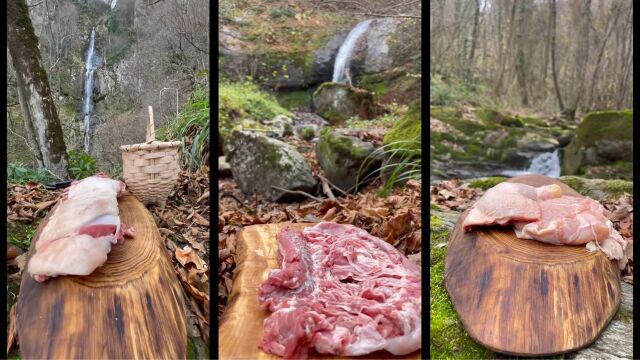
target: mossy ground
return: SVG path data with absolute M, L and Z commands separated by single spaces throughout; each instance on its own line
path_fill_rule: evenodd
M 291 111 L 307 106 L 311 103 L 311 94 L 306 90 L 300 90 L 296 91 L 292 91 L 280 92 L 276 93 L 276 97 L 279 104 L 284 108 Z
M 448 242 L 450 233 L 443 225 L 443 220 L 431 214 L 430 220 L 430 348 L 431 359 L 476 359 L 495 358 L 495 354 L 474 342 L 464 330 L 447 292 L 444 283 L 444 271 L 447 246 L 436 248 L 435 245 L 444 242 Z
M 624 194 L 633 194 L 633 182 L 619 179 L 598 181 L 597 179 L 588 179 L 576 176 L 563 176 L 560 180 L 573 189 L 582 195 L 593 197 L 596 192 L 604 193 L 606 197 L 615 199 Z
M 403 149 L 402 152 L 410 153 L 419 155 L 421 152 L 421 127 L 422 123 L 421 104 L 420 100 L 410 104 L 408 111 L 400 121 L 398 121 L 384 137 L 384 144 L 389 146 L 389 149 Z M 396 143 L 398 145 L 389 145 Z M 403 143 L 399 143 L 397 142 L 403 141 Z
M 505 177 L 485 177 L 487 178 L 482 178 L 470 180 L 469 182 L 469 186 L 475 188 L 479 188 L 483 190 L 487 190 L 502 182 L 506 181 L 508 179 Z

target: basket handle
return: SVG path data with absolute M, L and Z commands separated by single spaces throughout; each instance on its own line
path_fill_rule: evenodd
M 155 131 L 153 115 L 153 111 L 152 106 L 148 106 L 148 115 L 149 115 L 147 123 L 146 140 L 147 143 L 151 142 L 155 140 Z

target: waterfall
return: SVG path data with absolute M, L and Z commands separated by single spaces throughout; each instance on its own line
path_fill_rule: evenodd
M 524 171 L 520 170 L 511 170 L 503 171 L 502 174 L 509 176 L 515 176 L 527 174 L 538 174 L 548 176 L 554 178 L 558 178 L 561 172 L 559 155 L 558 154 L 558 148 L 553 152 L 542 153 L 533 158 L 531 163 L 528 169 Z
M 334 65 L 334 69 L 332 81 L 335 82 L 345 82 L 345 70 L 348 69 L 352 54 L 358 41 L 368 28 L 372 20 L 367 20 L 358 24 L 352 29 L 339 49 Z
M 93 27 L 90 38 L 89 47 L 86 54 L 85 63 L 84 85 L 83 104 L 82 108 L 84 128 L 84 151 L 89 154 L 91 142 L 91 115 L 93 107 L 92 98 L 94 80 L 95 60 L 95 29 Z

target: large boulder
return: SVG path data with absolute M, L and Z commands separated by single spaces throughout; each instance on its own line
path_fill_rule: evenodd
M 374 154 L 375 148 L 372 143 L 363 141 L 356 137 L 345 135 L 338 131 L 334 131 L 325 127 L 316 145 L 316 155 L 319 164 L 330 181 L 344 191 L 358 190 L 355 187 L 361 188 L 367 175 L 380 167 L 383 158 Z
M 246 131 L 234 131 L 228 141 L 226 157 L 231 167 L 231 171 L 241 190 L 246 194 L 257 194 L 264 195 L 266 199 L 274 201 L 287 201 L 300 197 L 293 194 L 279 190 L 273 187 L 295 191 L 314 192 L 317 183 L 313 176 L 310 168 L 304 157 L 291 146 L 281 141 L 257 133 Z
M 393 54 L 391 51 L 392 48 L 390 44 L 391 38 L 394 36 L 398 26 L 402 20 L 391 18 L 382 18 L 373 20 L 366 34 L 366 39 L 367 43 L 366 52 L 363 69 L 365 73 L 378 73 L 390 69 L 394 62 Z
M 610 165 L 617 161 L 633 161 L 633 118 L 632 111 L 610 111 L 589 113 L 579 125 L 576 131 L 576 137 L 565 149 L 562 167 L 563 173 L 568 175 L 583 173 L 586 166 L 601 165 Z
M 317 49 L 313 53 L 313 58 L 311 66 L 311 84 L 319 84 L 325 82 L 331 81 L 333 73 L 335 60 L 337 54 L 349 31 L 348 30 L 339 32 L 333 35 L 325 45 Z
M 549 134 L 544 134 L 533 132 L 527 132 L 522 136 L 518 138 L 516 142 L 517 148 L 522 150 L 536 152 L 545 152 L 552 151 L 559 146 L 559 142 L 556 138 Z
M 375 112 L 374 109 L 373 94 L 365 90 L 352 87 L 347 85 L 329 82 L 321 84 L 316 90 L 313 95 L 313 104 L 315 112 L 332 124 L 338 124 L 356 115 L 363 119 L 369 119 L 373 117 Z

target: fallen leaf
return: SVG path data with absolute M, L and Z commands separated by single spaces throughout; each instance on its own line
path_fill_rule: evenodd
M 189 263 L 193 263 L 197 269 L 203 269 L 207 266 L 202 259 L 198 255 L 190 246 L 186 245 L 183 249 L 177 248 L 175 251 L 175 256 L 178 261 L 184 266 Z

